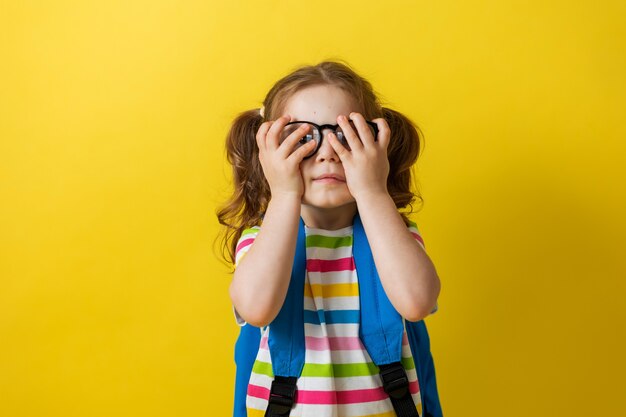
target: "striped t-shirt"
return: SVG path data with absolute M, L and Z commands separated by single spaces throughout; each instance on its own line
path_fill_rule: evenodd
M 359 338 L 359 290 L 352 250 L 353 238 L 353 225 L 335 231 L 305 227 L 306 243 L 306 273 L 304 297 L 305 363 L 301 376 L 297 382 L 297 403 L 289 416 L 297 417 L 395 417 L 392 404 L 382 387 L 378 371 Z M 271 326 L 266 326 L 262 331 L 261 342 L 249 382 L 246 401 L 248 417 L 263 417 L 267 407 L 273 375 L 270 355 L 267 342 Z M 421 417 L 422 407 L 415 367 L 405 331 L 402 348 L 402 363 L 409 379 L 409 389 Z M 243 231 L 236 248 L 235 267 L 249 249 L 260 229 L 256 226 Z M 425 247 L 415 223 L 411 222 L 408 228 L 420 245 Z M 246 324 L 234 311 L 239 325 Z

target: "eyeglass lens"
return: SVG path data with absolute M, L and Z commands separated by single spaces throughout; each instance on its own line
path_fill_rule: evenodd
M 281 143 L 290 135 L 304 124 L 308 124 L 309 128 L 306 134 L 301 137 L 294 147 L 294 150 L 307 143 L 313 140 L 317 142 L 317 146 L 308 156 L 314 154 L 321 140 L 322 135 L 314 124 L 303 122 L 302 123 L 296 122 L 291 122 L 290 124 L 286 125 L 281 133 L 280 141 Z M 349 151 L 350 148 L 346 138 L 340 126 L 338 126 L 335 132 L 338 139 Z M 354 132 L 359 132 L 353 121 L 349 121 L 350 125 Z M 376 136 L 376 132 L 373 127 L 368 124 L 372 135 Z

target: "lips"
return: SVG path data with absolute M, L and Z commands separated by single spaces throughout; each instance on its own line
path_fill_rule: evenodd
M 329 179 L 333 179 L 339 181 L 345 182 L 345 178 L 342 177 L 342 176 L 334 174 L 323 174 L 313 179 L 316 180 Z

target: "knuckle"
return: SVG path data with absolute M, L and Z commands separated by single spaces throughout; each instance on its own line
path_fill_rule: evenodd
M 384 130 L 388 128 L 388 125 L 385 119 L 383 118 L 375 118 L 377 119 L 373 119 L 372 122 L 376 123 L 377 127 L 378 125 L 379 130 Z

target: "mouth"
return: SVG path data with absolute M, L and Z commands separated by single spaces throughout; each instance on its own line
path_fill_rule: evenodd
M 330 174 L 325 174 L 313 179 L 313 181 L 317 182 L 326 183 L 345 183 L 345 179 L 338 175 Z

